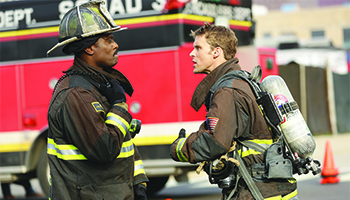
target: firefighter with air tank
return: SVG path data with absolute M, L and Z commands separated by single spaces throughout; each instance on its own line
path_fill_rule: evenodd
M 170 147 L 170 156 L 176 161 L 182 162 L 199 163 L 198 174 L 203 168 L 209 177 L 209 181 L 222 189 L 222 199 L 237 199 L 241 200 L 254 199 L 298 199 L 297 190 L 297 181 L 292 177 L 294 173 L 303 174 L 311 171 L 315 174 L 320 172 L 320 163 L 310 158 L 315 148 L 315 142 L 304 120 L 300 118 L 298 106 L 291 97 L 288 89 L 279 78 L 273 77 L 265 78 L 260 86 L 261 72 L 260 67 L 256 67 L 251 73 L 242 70 L 238 63 L 239 59 L 235 57 L 238 42 L 234 32 L 226 27 L 206 24 L 190 34 L 194 37 L 193 51 L 189 54 L 193 61 L 194 73 L 207 75 L 199 84 L 193 94 L 191 105 L 197 112 L 204 103 L 207 111 L 206 119 L 200 126 L 198 131 L 192 133 L 186 137 L 185 130 L 181 129 L 178 137 Z M 296 133 L 292 131 L 291 126 L 293 126 Z

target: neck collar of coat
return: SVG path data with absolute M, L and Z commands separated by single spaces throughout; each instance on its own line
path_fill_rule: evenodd
M 73 71 L 81 71 L 88 72 L 96 74 L 101 74 L 107 78 L 108 79 L 115 79 L 123 88 L 127 94 L 131 97 L 133 93 L 134 90 L 130 82 L 123 73 L 113 68 L 112 67 L 111 73 L 102 70 L 92 66 L 88 64 L 83 60 L 75 56 L 73 66 L 69 68 L 66 72 Z M 105 83 L 105 81 L 102 76 L 98 76 L 94 77 L 89 77 L 94 79 L 98 82 L 101 83 Z
M 192 97 L 191 104 L 192 108 L 193 107 L 197 112 L 203 104 L 204 104 L 210 90 L 210 89 L 221 76 L 231 71 L 236 70 L 241 70 L 240 66 L 238 64 L 238 58 L 234 58 L 232 59 L 227 61 L 223 63 L 216 68 L 203 79 L 198 85 Z

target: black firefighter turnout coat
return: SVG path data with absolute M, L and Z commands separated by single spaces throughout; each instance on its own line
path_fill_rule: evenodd
M 170 154 L 172 158 L 176 161 L 195 163 L 206 161 L 212 161 L 219 158 L 228 152 L 234 139 L 249 140 L 256 143 L 269 145 L 272 144 L 272 135 L 259 109 L 254 96 L 249 86 L 245 81 L 237 79 L 233 81 L 232 87 L 224 87 L 217 89 L 213 96 L 211 104 L 209 106 L 209 93 L 211 88 L 218 79 L 225 74 L 233 70 L 242 70 L 238 64 L 238 59 L 234 58 L 225 62 L 219 66 L 204 78 L 197 87 L 192 98 L 191 106 L 197 111 L 204 104 L 210 107 L 206 115 L 206 120 L 201 125 L 198 131 L 191 133 L 187 138 L 179 138 L 171 145 Z M 296 179 L 284 179 L 277 182 L 270 181 L 266 182 L 255 182 L 255 183 L 265 199 L 273 197 L 277 199 L 282 199 L 286 195 L 296 196 Z M 255 150 L 240 146 L 238 146 L 238 152 L 249 172 L 253 163 L 264 163 L 264 155 Z M 254 199 L 242 179 L 240 180 L 238 190 L 239 194 L 238 199 L 243 200 Z
M 75 58 L 73 66 L 67 72 L 77 71 L 73 74 L 59 80 L 51 101 L 48 113 L 49 134 L 48 135 L 48 158 L 49 162 L 51 179 L 50 184 L 50 200 L 77 200 L 102 199 L 109 200 L 130 199 L 134 199 L 133 186 L 144 182 L 148 182 L 141 158 L 133 142 L 130 134 L 128 130 L 132 118 L 128 111 L 119 106 L 109 104 L 106 97 L 100 94 L 96 87 L 83 76 L 88 76 L 98 83 L 105 83 L 104 78 L 99 73 L 103 74 L 106 79 L 115 79 L 130 96 L 133 91 L 132 86 L 123 74 L 116 70 L 108 73 L 88 65 L 82 60 Z

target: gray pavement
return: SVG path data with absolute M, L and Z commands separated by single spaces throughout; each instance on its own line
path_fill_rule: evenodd
M 316 149 L 314 153 L 313 158 L 319 160 L 323 164 L 324 161 L 325 151 L 326 142 L 329 141 L 334 158 L 334 165 L 339 168 L 339 172 L 342 173 L 349 173 L 350 171 L 350 133 L 345 133 L 343 134 L 332 135 L 322 136 L 316 136 L 314 137 L 316 142 Z

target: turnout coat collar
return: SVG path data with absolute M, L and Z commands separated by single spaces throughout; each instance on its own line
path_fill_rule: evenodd
M 75 57 L 74 61 L 73 66 L 69 68 L 66 72 L 73 71 L 82 71 L 89 72 L 95 74 L 101 74 L 107 78 L 108 79 L 115 79 L 123 88 L 127 94 L 131 97 L 134 91 L 133 87 L 130 82 L 124 74 L 117 70 L 113 68 L 112 67 L 110 73 L 92 66 L 88 64 L 83 60 L 79 58 Z M 96 76 L 99 78 L 95 78 L 97 82 L 102 83 L 106 82 L 105 81 L 102 76 Z
M 200 82 L 195 90 L 192 98 L 191 105 L 197 112 L 200 108 L 205 102 L 209 97 L 208 95 L 211 88 L 220 77 L 229 72 L 235 70 L 241 70 L 241 68 L 238 64 L 239 61 L 237 57 L 232 59 L 225 62 L 220 65 L 210 73 Z

